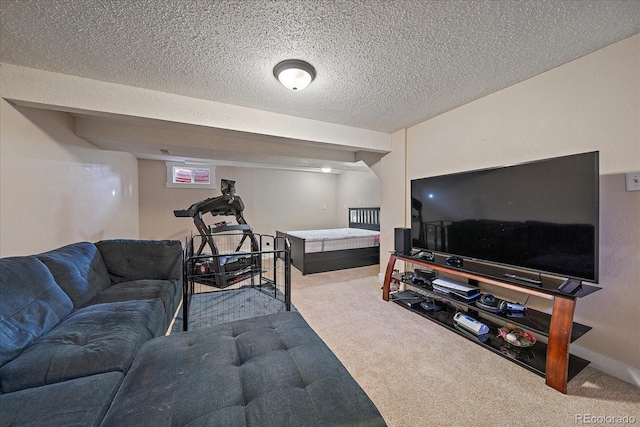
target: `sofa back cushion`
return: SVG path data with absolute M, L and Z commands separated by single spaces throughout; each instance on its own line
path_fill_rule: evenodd
M 81 306 L 111 285 L 111 281 L 100 252 L 94 244 L 89 242 L 81 242 L 72 244 L 43 253 L 35 256 L 49 268 L 58 284 L 69 296 L 75 307 Z
M 147 279 L 156 280 L 182 280 L 182 243 L 177 240 L 137 240 L 115 239 L 97 242 L 96 245 L 101 253 L 113 284 L 129 281 Z
M 73 310 L 73 304 L 65 292 L 59 287 L 50 271 L 41 261 L 34 257 L 12 257 L 0 259 L 0 367 L 14 358 L 37 339 L 56 325 Z

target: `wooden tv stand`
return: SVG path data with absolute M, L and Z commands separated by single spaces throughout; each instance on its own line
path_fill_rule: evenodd
M 553 301 L 553 307 L 551 315 L 527 308 L 527 317 L 535 318 L 535 329 L 523 319 L 502 316 L 479 308 L 472 302 L 466 305 L 470 313 L 483 314 L 483 323 L 488 323 L 491 332 L 485 343 L 452 327 L 451 323 L 431 315 L 420 307 L 410 308 L 403 304 L 401 305 L 499 354 L 544 377 L 547 385 L 566 394 L 568 381 L 590 363 L 569 353 L 570 343 L 590 330 L 590 327 L 573 322 L 576 300 L 602 288 L 582 283 L 581 289 L 573 294 L 562 293 L 558 289 L 559 279 L 545 278 L 540 285 L 517 282 L 513 280 L 503 279 L 504 268 L 494 267 L 479 263 L 465 263 L 462 269 L 446 265 L 444 257 L 436 255 L 433 261 L 392 253 L 389 258 L 384 279 L 382 296 L 385 301 L 394 300 L 390 294 L 390 285 L 392 280 L 400 281 L 400 277 L 394 276 L 394 269 L 397 261 L 409 263 L 414 267 L 422 268 L 468 280 L 479 286 L 483 283 Z M 503 349 L 510 346 L 495 334 L 497 328 L 503 326 L 505 322 L 513 323 L 526 330 L 535 330 L 537 335 L 548 336 L 546 345 L 539 341 L 530 348 L 533 355 L 542 360 L 534 363 L 507 355 Z M 407 288 L 421 296 L 437 299 L 445 304 L 449 301 L 457 307 L 461 305 L 460 301 L 406 281 Z M 513 350 L 517 353 L 518 348 L 514 346 Z

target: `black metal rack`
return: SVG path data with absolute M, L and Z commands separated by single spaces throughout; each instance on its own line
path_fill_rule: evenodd
M 288 240 L 272 236 L 255 234 L 243 229 L 243 225 L 223 225 L 213 227 L 204 235 L 191 236 L 186 243 L 184 249 L 182 330 L 214 325 L 275 312 L 291 310 L 291 252 Z M 216 253 L 202 253 L 203 239 L 215 238 Z
M 419 305 L 408 306 L 396 298 L 396 302 L 415 312 L 448 328 L 544 377 L 547 385 L 563 393 L 567 393 L 567 382 L 588 365 L 588 361 L 570 354 L 570 344 L 592 328 L 573 322 L 576 300 L 601 288 L 584 284 L 574 292 L 565 292 L 562 287 L 563 279 L 558 277 L 542 276 L 539 283 L 533 284 L 526 281 L 514 280 L 504 274 L 505 270 L 498 267 L 485 266 L 471 262 L 464 264 L 464 268 L 449 266 L 443 256 L 436 253 L 432 260 L 416 258 L 402 254 L 392 253 L 389 258 L 383 284 L 383 297 L 385 301 L 394 300 L 390 293 L 391 282 L 398 283 L 404 282 L 414 294 L 444 303 L 448 310 L 430 312 Z M 413 283 L 408 283 L 402 278 L 394 277 L 394 267 L 397 261 L 403 262 L 460 279 L 464 279 L 475 286 L 488 285 L 530 296 L 542 298 L 554 302 L 550 315 L 527 308 L 527 317 L 521 318 L 510 316 L 504 316 L 444 295 Z M 546 339 L 546 343 L 539 340 L 532 347 L 515 349 L 496 336 L 495 329 L 508 322 L 524 328 L 534 330 Z M 451 319 L 457 310 L 463 311 L 471 317 L 479 319 L 491 329 L 485 340 L 459 330 Z
M 425 286 L 421 286 L 402 280 L 408 290 L 406 291 L 429 300 L 441 301 L 445 308 L 441 310 L 427 310 L 420 306 L 409 306 L 400 299 L 392 295 L 391 300 L 408 309 L 443 326 L 452 331 L 502 356 L 543 377 L 545 376 L 547 345 L 543 340 L 539 340 L 532 347 L 522 348 L 514 347 L 498 336 L 496 332 L 505 322 L 510 322 L 526 328 L 545 338 L 548 336 L 551 318 L 549 314 L 528 308 L 524 317 L 514 317 L 499 313 L 493 313 L 480 308 L 473 303 L 468 303 L 454 297 L 441 294 L 432 290 Z M 477 336 L 459 328 L 452 319 L 459 310 L 489 326 L 490 332 L 483 336 Z M 568 374 L 569 381 L 590 363 L 574 355 L 569 355 Z M 571 343 L 592 329 L 591 327 L 574 322 L 571 337 Z

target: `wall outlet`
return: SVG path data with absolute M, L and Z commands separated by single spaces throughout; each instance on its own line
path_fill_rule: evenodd
M 626 173 L 626 191 L 640 191 L 640 172 L 629 172 L 631 173 Z

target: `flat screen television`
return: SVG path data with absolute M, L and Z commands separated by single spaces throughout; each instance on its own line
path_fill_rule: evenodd
M 464 259 L 468 259 L 567 278 L 598 283 L 599 199 L 599 152 L 590 152 L 492 168 L 411 180 L 412 248 Z

